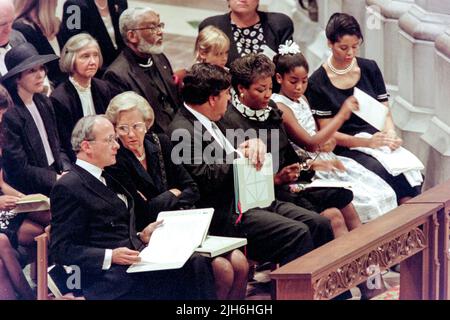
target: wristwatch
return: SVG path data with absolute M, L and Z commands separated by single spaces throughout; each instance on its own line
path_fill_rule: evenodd
M 306 171 L 310 170 L 312 163 L 315 160 L 309 159 L 307 159 L 307 160 L 301 163 L 300 164 L 300 170 L 302 171 Z

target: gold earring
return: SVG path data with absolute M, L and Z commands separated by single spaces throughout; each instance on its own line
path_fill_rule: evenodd
M 244 98 L 244 93 L 242 91 L 240 94 L 240 98 Z

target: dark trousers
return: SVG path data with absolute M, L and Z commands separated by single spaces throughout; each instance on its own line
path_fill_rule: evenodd
M 325 210 L 331 208 L 336 208 L 341 209 L 350 204 L 353 199 L 353 191 L 343 188 L 312 188 L 304 190 L 298 193 L 294 193 L 290 192 L 287 185 L 277 188 L 277 198 L 283 201 L 291 202 L 303 208 L 320 213 Z
M 195 252 L 182 268 L 178 269 L 154 271 L 137 273 L 125 273 L 129 266 L 114 265 L 108 272 L 112 272 L 117 275 L 110 277 L 110 281 L 114 281 L 114 285 L 106 287 L 102 285 L 102 281 L 95 283 L 95 281 L 87 292 L 83 292 L 87 299 L 106 300 L 116 299 L 121 300 L 211 300 L 216 299 L 214 277 L 210 259 L 196 253 Z
M 291 203 L 283 202 L 275 200 L 270 207 L 263 209 L 258 208 L 252 209 L 244 213 L 241 223 L 238 227 L 241 234 L 246 237 L 248 241 L 247 250 L 249 258 L 262 262 L 270 261 L 276 263 L 285 264 L 303 255 L 329 241 L 333 240 L 333 234 L 329 220 L 316 213 L 297 206 Z

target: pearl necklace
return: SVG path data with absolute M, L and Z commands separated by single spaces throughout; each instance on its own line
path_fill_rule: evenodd
M 143 162 L 141 161 L 145 160 L 146 156 L 145 150 L 142 155 L 143 156 L 137 156 L 135 153 L 136 158 L 140 161 L 138 162 Z
M 94 2 L 99 9 L 101 10 L 105 10 L 107 8 L 108 4 L 108 2 L 105 3 L 107 4 L 103 6 L 103 7 L 98 4 L 96 0 L 94 0 Z
M 338 75 L 342 75 L 346 74 L 351 71 L 354 67 L 356 63 L 356 58 L 353 58 L 352 62 L 344 69 L 338 69 L 334 67 L 331 61 L 332 61 L 332 56 L 330 55 L 327 61 L 327 64 L 330 70 L 334 73 Z

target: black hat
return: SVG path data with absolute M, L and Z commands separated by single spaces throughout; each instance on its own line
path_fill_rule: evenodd
M 8 71 L 1 79 L 1 83 L 14 76 L 32 68 L 36 66 L 42 65 L 55 60 L 59 59 L 59 57 L 53 54 L 44 55 L 40 55 L 32 44 L 26 42 L 13 47 L 6 53 L 5 58 L 5 64 Z

